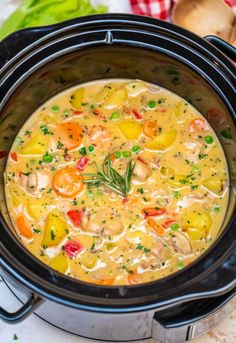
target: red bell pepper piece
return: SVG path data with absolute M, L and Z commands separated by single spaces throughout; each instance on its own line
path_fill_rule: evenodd
M 136 110 L 134 110 L 132 111 L 136 119 L 139 119 L 137 120 L 143 119 L 142 115 Z
M 83 250 L 83 248 L 82 244 L 79 243 L 75 241 L 69 241 L 65 243 L 64 248 L 64 249 L 66 253 L 69 257 L 73 257 L 77 255 L 79 252 Z
M 76 165 L 76 168 L 81 171 L 83 171 L 89 162 L 89 158 L 85 157 L 81 157 L 78 161 Z
M 168 228 L 172 223 L 176 222 L 176 220 L 171 219 L 169 220 L 168 220 L 161 224 L 164 228 Z
M 71 210 L 67 212 L 67 214 L 70 219 L 75 226 L 80 226 L 82 222 L 82 212 L 78 210 L 74 209 L 76 210 Z
M 75 110 L 74 109 L 73 114 L 78 115 L 84 114 L 83 113 L 83 111 L 81 110 Z
M 152 216 L 158 216 L 163 214 L 167 211 L 166 210 L 165 208 L 153 208 L 149 207 L 151 208 L 144 208 L 142 212 L 143 212 L 145 218 Z
M 10 155 L 12 160 L 16 162 L 17 162 L 18 159 L 17 154 L 16 152 L 11 152 L 11 154 Z

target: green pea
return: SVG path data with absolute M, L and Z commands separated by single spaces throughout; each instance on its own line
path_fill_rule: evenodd
M 91 154 L 95 149 L 95 147 L 93 146 L 88 146 L 88 150 Z
M 58 112 L 59 111 L 59 107 L 55 105 L 56 106 L 52 106 L 51 109 L 53 112 Z
M 120 113 L 118 112 L 113 112 L 110 117 L 111 120 L 115 121 L 119 119 L 120 117 Z
M 180 261 L 177 266 L 179 270 L 180 269 L 183 269 L 184 267 L 185 266 L 183 261 Z
M 148 106 L 148 107 L 152 109 L 156 107 L 156 101 L 153 100 L 149 101 Z
M 204 139 L 207 144 L 212 144 L 214 140 L 212 136 L 205 136 Z
M 133 151 L 131 152 L 138 153 L 141 149 L 142 148 L 138 145 L 134 146 L 133 146 L 131 150 Z
M 79 151 L 82 156 L 86 156 L 87 154 L 86 149 L 87 148 L 83 147 L 79 149 Z
M 215 206 L 214 208 L 214 212 L 218 213 L 219 211 L 220 213 L 220 206 Z
M 46 163 L 51 163 L 53 160 L 53 156 L 49 154 L 48 153 L 47 151 L 43 156 L 43 161 Z
M 116 151 L 114 154 L 115 158 L 117 159 L 121 158 L 121 154 L 122 155 L 120 151 Z
M 89 190 L 88 189 L 87 194 L 89 197 L 93 197 L 93 193 L 92 190 Z
M 180 227 L 180 225 L 176 223 L 174 223 L 170 226 L 171 230 L 175 231 L 179 231 L 178 230 Z
M 132 155 L 130 151 L 124 151 L 122 154 L 122 155 L 124 158 L 128 158 L 132 156 L 130 155 Z

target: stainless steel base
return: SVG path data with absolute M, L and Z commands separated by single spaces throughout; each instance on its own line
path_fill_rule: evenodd
M 88 338 L 99 340 L 121 342 L 147 339 L 152 337 L 161 343 L 183 343 L 191 340 L 207 332 L 220 322 L 224 317 L 236 307 L 236 297 L 235 293 L 231 293 L 219 306 L 197 320 L 176 322 L 171 309 L 167 310 L 170 318 L 170 322 L 163 321 L 161 313 L 156 310 L 142 311 L 125 314 L 119 314 L 117 313 L 109 314 L 85 311 L 71 308 L 49 300 L 44 301 L 35 311 L 38 316 L 49 323 L 68 332 Z M 23 303 L 27 301 L 31 294 L 22 287 L 13 283 L 9 280 L 4 279 L 5 283 L 15 296 Z

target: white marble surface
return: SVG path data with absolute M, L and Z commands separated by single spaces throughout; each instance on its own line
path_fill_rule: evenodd
M 77 336 L 71 335 L 51 326 L 34 315 L 32 315 L 21 323 L 13 325 L 8 325 L 0 321 L 0 343 L 9 343 L 13 342 L 26 343 L 85 343 L 95 342 L 97 341 L 91 341 Z M 191 342 L 195 343 L 236 343 L 236 309 L 232 313 L 213 330 L 201 337 Z M 4 283 L 0 281 L 0 306 L 11 311 L 15 310 L 20 304 L 18 300 L 13 296 Z M 129 12 L 130 9 L 128 0 L 93 0 L 93 3 L 107 3 L 111 12 Z M 16 7 L 20 0 L 0 0 L 0 25 Z M 149 340 L 145 343 L 154 343 L 154 340 Z M 18 338 L 18 340 L 14 340 L 14 333 Z

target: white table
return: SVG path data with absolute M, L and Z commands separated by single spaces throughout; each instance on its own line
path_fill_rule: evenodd
M 21 323 L 13 325 L 8 325 L 0 321 L 0 343 L 11 343 L 13 342 L 26 343 L 91 343 L 95 342 L 77 336 L 71 335 L 56 328 L 39 319 L 36 315 L 32 315 Z M 205 335 L 191 342 L 194 343 L 236 343 L 236 308 L 234 312 L 233 312 L 212 331 Z M 0 281 L 0 305 L 10 311 L 13 311 L 20 306 L 20 302 L 13 296 L 4 283 Z M 107 3 L 111 12 L 129 12 L 130 10 L 128 0 L 93 0 L 93 3 Z M 20 0 L 0 0 L 0 25 L 16 7 Z M 154 340 L 149 340 L 145 343 L 154 343 Z M 18 338 L 18 340 L 13 340 L 15 334 Z

